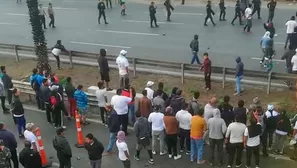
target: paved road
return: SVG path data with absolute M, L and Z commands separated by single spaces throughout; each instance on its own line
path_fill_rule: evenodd
M 177 6 L 172 16 L 173 21 L 169 23 L 165 22 L 164 6 L 160 3 L 157 12 L 157 18 L 161 27 L 157 29 L 149 29 L 148 16 L 148 5 L 132 3 L 127 2 L 127 16 L 120 17 L 120 7 L 116 6 L 111 10 L 107 10 L 106 12 L 109 25 L 98 25 L 97 20 L 98 13 L 96 9 L 97 2 L 88 0 L 84 1 L 74 0 L 70 1 L 52 0 L 55 8 L 57 30 L 49 29 L 45 32 L 49 46 L 53 46 L 57 39 L 62 39 L 66 47 L 73 50 L 77 50 L 93 52 L 99 52 L 100 48 L 105 47 L 112 54 L 117 55 L 121 49 L 128 49 L 128 57 L 134 57 L 181 62 L 189 62 L 191 58 L 191 53 L 189 49 L 189 44 L 195 33 L 199 34 L 200 40 L 200 50 L 201 54 L 206 51 L 210 52 L 211 58 L 215 66 L 235 67 L 235 57 L 241 56 L 245 64 L 245 69 L 260 70 L 259 62 L 259 58 L 262 54 L 259 45 L 259 40 L 263 36 L 264 32 L 262 20 L 254 20 L 253 26 L 252 30 L 254 34 L 248 35 L 242 33 L 242 26 L 236 25 L 231 27 L 230 22 L 234 14 L 234 7 L 227 7 L 227 22 L 218 22 L 218 27 L 203 27 L 205 7 Z M 28 22 L 27 7 L 25 3 L 21 4 L 17 4 L 12 0 L 2 0 L 0 8 L 0 42 L 28 45 L 32 45 L 31 28 Z M 285 38 L 285 33 L 284 23 L 295 11 L 291 9 L 276 9 L 275 24 L 278 36 L 274 38 L 276 42 L 277 59 L 283 52 L 283 42 Z M 283 62 L 276 61 L 275 70 L 279 72 L 284 72 L 284 67 Z M 267 19 L 267 10 L 263 8 L 262 17 Z M 41 1 L 46 7 L 49 1 Z M 214 11 L 218 11 L 218 7 L 214 7 Z

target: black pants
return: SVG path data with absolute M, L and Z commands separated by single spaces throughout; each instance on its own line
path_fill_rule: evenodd
M 71 158 L 63 156 L 58 156 L 59 164 L 60 164 L 59 168 L 71 168 Z
M 185 0 L 182 0 L 181 4 L 184 5 L 185 4 Z
M 53 14 L 51 14 L 49 15 L 50 19 L 49 27 L 52 27 L 50 26 L 55 27 L 54 23 L 55 25 L 55 18 Z
M 264 138 L 266 138 L 262 140 L 265 141 L 266 141 L 266 146 L 268 144 L 268 147 L 271 148 L 273 143 L 273 137 L 275 130 L 265 130 L 263 134 L 265 135 Z M 267 142 L 268 140 L 268 143 Z
M 209 89 L 211 89 L 211 74 L 209 73 L 204 73 L 205 87 Z
M 260 6 L 255 6 L 253 10 L 252 15 L 254 15 L 257 11 L 257 14 L 258 18 L 262 18 L 260 17 L 260 13 L 261 9 Z
M 190 138 L 190 130 L 185 130 L 180 128 L 180 134 L 179 132 L 180 140 L 180 149 L 183 150 L 185 149 L 184 144 L 186 141 L 186 148 L 187 152 L 190 152 L 191 149 L 190 148 L 191 139 Z
M 177 134 L 173 134 L 169 135 L 167 133 L 166 137 L 166 141 L 169 155 L 172 155 L 172 151 L 173 152 L 173 156 L 177 156 Z
M 264 134 L 263 132 L 262 136 L 260 136 L 261 143 L 262 147 L 262 151 L 263 155 L 267 155 L 268 154 L 267 151 L 267 134 L 264 130 Z
M 251 28 L 251 27 L 247 25 L 249 24 L 246 24 L 243 30 L 245 31 L 247 28 L 247 32 L 250 32 Z
M 167 21 L 171 20 L 170 19 L 171 13 L 171 9 L 168 7 L 166 7 L 167 15 Z
M 110 5 L 110 8 L 112 8 L 112 4 L 111 0 L 106 0 L 106 5 L 108 9 Z
M 99 11 L 98 23 L 100 24 L 101 17 L 103 16 L 104 20 L 104 22 L 106 22 L 106 18 L 105 11 Z
M 1 104 L 3 112 L 8 110 L 5 105 L 5 101 L 6 97 L 5 96 L 1 96 L 0 98 L 1 100 Z
M 59 68 L 61 68 L 60 65 L 60 57 L 53 54 L 57 62 L 57 68 L 61 69 Z
M 255 162 L 256 166 L 259 166 L 260 159 L 259 150 L 260 149 L 259 144 L 258 146 L 252 147 L 247 146 L 246 149 L 246 164 L 249 168 L 251 166 L 251 162 L 252 154 L 254 154 L 255 158 Z
M 269 10 L 269 13 L 267 22 L 272 22 L 272 21 L 274 17 L 274 10 L 272 11 Z
M 128 114 L 123 114 L 125 115 L 118 115 L 120 122 L 121 127 L 122 125 L 122 131 L 124 131 L 127 136 L 127 132 L 128 120 Z
M 232 166 L 233 164 L 233 162 L 235 154 L 236 152 L 236 165 L 241 165 L 242 163 L 241 161 L 243 149 L 244 148 L 243 143 L 229 143 L 228 148 L 229 156 L 228 161 L 228 165 Z
M 44 28 L 45 30 L 46 28 L 46 23 L 45 16 L 43 15 L 41 15 L 39 16 L 42 24 Z
M 213 18 L 211 14 L 207 14 L 205 18 L 204 26 L 205 25 L 206 25 L 208 19 L 210 19 L 213 25 L 215 25 L 214 20 L 213 22 Z
M 12 102 L 12 90 L 8 89 L 6 89 L 7 96 L 7 100 L 9 104 L 10 106 Z
M 35 97 L 38 108 L 39 109 L 44 109 L 45 107 L 43 99 L 42 101 L 41 93 L 42 95 L 41 90 L 35 90 Z
M 100 109 L 101 121 L 102 119 L 103 124 L 106 124 L 106 120 L 107 116 L 106 113 L 107 113 L 105 109 L 105 107 L 99 107 Z
M 45 108 L 46 112 L 47 122 L 52 123 L 54 121 L 51 114 L 52 114 L 52 110 L 51 105 L 47 102 L 45 102 Z
M 11 159 L 13 163 L 13 167 L 15 168 L 19 168 L 19 165 L 17 153 L 16 149 L 12 150 L 10 150 L 11 154 Z
M 150 26 L 153 27 L 153 21 L 156 27 L 157 26 L 157 22 L 155 14 L 150 14 Z
M 225 20 L 226 11 L 227 10 L 223 9 L 219 11 L 221 12 L 220 13 L 219 20 Z M 223 18 L 222 19 L 222 17 L 223 17 Z
M 234 22 L 238 17 L 239 19 L 239 23 L 242 24 L 242 22 L 241 13 L 239 11 L 237 14 L 236 12 L 234 18 L 231 23 L 234 24 Z
M 124 168 L 130 168 L 131 166 L 130 160 L 125 160 L 127 161 L 122 161 Z
M 57 105 L 54 109 L 53 111 L 53 115 L 55 126 L 56 127 L 61 127 L 62 125 L 61 126 L 62 118 L 62 111 L 61 113 L 62 110 L 61 105 Z
M 211 139 L 210 137 L 210 143 L 211 153 L 210 162 L 213 163 L 214 163 L 215 147 L 217 147 L 218 157 L 219 163 L 222 164 L 223 164 L 223 147 L 224 139 Z
M 292 33 L 288 33 L 287 36 L 285 43 L 285 48 L 287 48 L 287 45 L 290 40 L 292 35 L 294 34 Z

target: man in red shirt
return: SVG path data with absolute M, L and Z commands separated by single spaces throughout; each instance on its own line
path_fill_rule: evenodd
M 206 90 L 210 90 L 211 88 L 211 61 L 208 56 L 208 54 L 206 51 L 203 55 L 203 59 L 204 59 L 202 67 L 201 66 L 200 70 L 204 70 L 204 76 L 205 84 L 204 88 L 206 88 Z

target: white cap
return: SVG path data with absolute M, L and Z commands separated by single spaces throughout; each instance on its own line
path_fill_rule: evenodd
M 32 129 L 32 128 L 34 125 L 34 123 L 27 123 L 25 126 L 26 130 L 28 130 Z
M 154 85 L 154 82 L 150 81 L 148 81 L 146 85 L 149 87 Z
M 126 55 L 127 53 L 127 51 L 125 50 L 121 50 L 120 53 L 122 55 Z
M 267 109 L 270 110 L 274 110 L 274 105 L 272 104 L 268 104 Z
M 51 91 L 55 91 L 59 89 L 59 86 L 58 85 L 54 85 L 50 87 L 50 89 Z

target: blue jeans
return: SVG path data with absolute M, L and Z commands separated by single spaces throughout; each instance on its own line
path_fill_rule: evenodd
M 109 139 L 109 143 L 107 148 L 107 152 L 111 152 L 116 141 L 116 139 L 117 133 L 110 133 Z
M 191 138 L 191 161 L 193 161 L 196 155 L 197 161 L 197 162 L 203 160 L 203 144 L 204 146 L 203 138 L 199 139 L 195 139 Z
M 23 134 L 23 131 L 25 131 L 25 127 L 26 121 L 24 116 L 20 116 L 22 117 L 14 117 L 16 121 L 18 132 L 19 134 Z
M 135 122 L 135 104 L 134 103 L 132 104 L 128 104 L 128 111 L 129 121 L 130 125 L 132 125 L 133 126 Z
M 239 94 L 240 94 L 241 90 L 241 79 L 243 78 L 242 74 L 241 76 L 237 76 L 235 77 L 236 81 L 236 93 Z
M 201 64 L 199 58 L 197 54 L 199 53 L 197 52 L 193 52 L 192 61 L 191 59 L 191 64 L 193 64 L 196 60 L 197 64 Z

